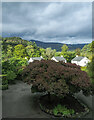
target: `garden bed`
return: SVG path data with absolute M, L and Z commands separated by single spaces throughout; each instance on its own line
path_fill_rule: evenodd
M 51 97 L 50 102 L 49 99 L 48 95 L 45 95 L 41 97 L 40 96 L 39 103 L 41 110 L 47 113 L 55 116 L 56 117 L 74 118 L 77 118 L 82 117 L 89 112 L 89 110 L 87 106 L 83 104 L 78 100 L 74 97 L 70 95 L 62 98 L 59 98 L 53 95 Z

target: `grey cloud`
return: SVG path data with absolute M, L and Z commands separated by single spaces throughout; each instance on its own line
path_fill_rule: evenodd
M 76 43 L 85 42 L 91 42 L 92 36 L 92 4 L 90 3 L 60 3 L 62 2 L 56 3 L 27 3 L 22 2 L 20 3 L 3 3 L 3 36 L 11 36 L 16 35 L 23 38 L 30 40 L 31 39 L 37 39 L 41 41 L 48 42 L 46 41 L 57 42 Z

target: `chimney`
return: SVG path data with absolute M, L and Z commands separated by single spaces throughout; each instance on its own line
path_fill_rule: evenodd
M 78 55 L 75 56 L 78 57 Z
M 60 56 L 63 57 L 63 55 Z

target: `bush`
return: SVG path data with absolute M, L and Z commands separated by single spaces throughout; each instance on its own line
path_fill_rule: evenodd
M 88 62 L 87 68 L 87 72 L 90 77 L 93 84 L 94 84 L 94 57 L 93 57 L 91 62 L 89 64 Z
M 18 58 L 12 57 L 14 58 L 11 58 L 6 61 L 2 61 L 2 73 L 7 75 L 6 78 L 9 82 L 10 83 L 15 83 L 15 79 L 19 74 L 20 76 L 23 70 L 23 66 L 26 66 L 27 64 L 27 60 L 23 58 Z
M 28 65 L 27 64 L 27 60 L 24 58 L 18 58 L 14 57 L 10 59 L 9 62 L 11 64 L 17 67 L 22 66 Z
M 8 80 L 6 78 L 7 75 L 1 75 L 0 78 L 0 90 L 4 90 L 8 89 Z
M 87 67 L 85 66 L 80 68 L 82 69 L 80 70 L 87 72 Z
M 53 114 L 55 115 L 62 114 L 63 116 L 67 116 L 67 117 L 74 114 L 76 112 L 72 109 L 68 109 L 64 106 L 61 106 L 59 103 L 53 110 Z
M 4 90 L 8 89 L 8 80 L 6 80 L 6 75 L 0 75 L 0 90 Z
M 0 90 L 4 90 L 8 89 L 8 84 L 4 85 L 0 85 Z
M 2 85 L 4 85 L 8 84 L 8 80 L 2 78 Z
M 29 64 L 24 70 L 22 74 L 24 82 L 26 82 L 30 84 L 32 83 L 33 87 L 37 88 L 40 91 L 45 91 L 51 94 L 54 94 L 58 96 L 64 96 L 68 94 L 73 94 L 79 92 L 81 90 L 85 92 L 86 91 L 88 91 L 89 92 L 91 85 L 90 79 L 85 71 L 81 71 L 80 66 L 75 65 L 75 64 L 60 62 L 57 63 L 57 62 L 50 60 L 43 60 L 41 61 L 34 61 L 34 62 Z
M 17 75 L 14 73 L 16 72 L 10 71 L 7 72 L 7 77 L 8 83 L 15 83 L 14 80 L 15 79 Z

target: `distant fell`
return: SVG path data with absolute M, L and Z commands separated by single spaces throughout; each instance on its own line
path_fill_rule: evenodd
M 57 51 L 61 51 L 61 47 L 65 44 L 62 43 L 58 43 L 48 42 L 43 42 L 36 40 L 31 40 L 29 41 L 34 42 L 38 45 L 37 46 L 41 47 L 45 49 L 49 47 L 53 48 L 51 49 L 56 49 Z M 76 49 L 77 48 L 81 48 L 81 50 L 84 46 L 85 45 L 87 44 L 66 44 L 69 48 L 70 51 L 71 49 L 71 51 Z
M 57 51 L 61 51 L 61 47 L 65 44 L 62 43 L 60 43 L 56 42 L 58 43 L 54 42 L 56 43 L 52 42 L 43 42 L 36 40 L 31 40 L 27 41 L 29 40 L 25 40 L 19 37 L 4 37 L 6 38 L 2 38 L 2 42 L 4 43 L 2 43 L 4 46 L 7 45 L 5 46 L 10 45 L 14 46 L 20 44 L 21 44 L 25 46 L 26 47 L 29 43 L 29 41 L 31 45 L 34 41 L 35 42 L 37 46 L 45 49 L 49 47 L 53 48 L 51 49 L 56 49 Z M 85 45 L 87 44 L 66 44 L 69 48 L 70 51 L 71 49 L 71 51 L 76 49 L 77 48 L 81 48 L 81 50 L 84 46 Z

